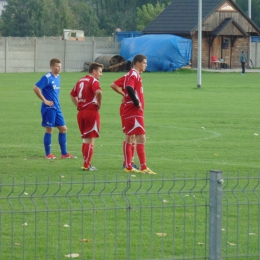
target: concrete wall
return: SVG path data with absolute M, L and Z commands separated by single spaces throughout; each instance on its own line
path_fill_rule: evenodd
M 251 59 L 253 63 L 254 64 L 250 63 L 250 67 L 259 68 L 260 68 L 260 42 L 251 42 Z
M 100 37 L 96 38 L 92 37 L 86 37 L 84 41 L 74 41 L 62 40 L 61 37 L 50 37 L 36 38 L 26 37 L 22 38 L 16 37 L 0 37 L 0 73 L 17 72 L 44 72 L 49 69 L 49 61 L 53 58 L 60 58 L 62 62 L 63 71 L 68 72 L 75 72 L 84 70 L 84 64 L 94 61 L 98 56 L 106 54 L 115 55 L 119 55 L 120 51 L 120 42 L 114 42 L 113 37 Z

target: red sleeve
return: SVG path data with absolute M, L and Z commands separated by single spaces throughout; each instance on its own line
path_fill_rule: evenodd
M 131 76 L 130 79 L 129 77 L 126 83 L 126 86 L 130 86 L 134 89 L 135 89 L 136 81 L 136 77 L 135 76 Z
M 92 88 L 94 94 L 97 90 L 101 90 L 100 84 L 98 80 L 95 80 L 92 85 Z
M 125 80 L 125 76 L 122 77 L 113 82 L 114 84 L 121 88 L 125 87 L 124 86 Z
M 71 90 L 70 94 L 71 96 L 76 97 L 77 95 L 76 86 Z

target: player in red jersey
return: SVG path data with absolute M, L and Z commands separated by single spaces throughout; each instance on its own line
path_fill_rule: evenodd
M 125 133 L 124 128 L 124 117 L 123 113 L 124 107 L 124 87 L 126 76 L 125 74 L 124 76 L 118 79 L 109 86 L 113 89 L 113 90 L 121 95 L 122 95 L 122 102 L 120 108 L 120 115 L 121 119 L 122 127 L 123 132 Z M 132 159 L 131 163 L 133 168 L 138 169 L 137 165 L 134 162 L 135 143 L 135 137 L 133 134 L 130 139 L 132 141 L 130 141 L 132 145 Z M 123 168 L 125 168 L 126 162 L 125 155 L 124 153 L 124 157 Z M 125 140 L 123 143 L 123 148 L 125 145 Z
M 134 58 L 132 62 L 132 69 L 125 75 L 124 94 L 124 107 L 123 111 L 124 119 L 125 132 L 126 136 L 123 151 L 125 155 L 126 162 L 126 166 L 124 169 L 125 172 L 140 172 L 144 174 L 157 174 L 149 169 L 146 164 L 145 141 L 146 141 L 144 121 L 144 108 L 145 106 L 143 90 L 142 81 L 140 74 L 146 70 L 147 64 L 147 57 L 141 54 L 137 54 Z M 131 136 L 134 135 L 136 139 L 136 149 L 140 164 L 140 171 L 133 168 L 131 162 L 132 151 Z
M 93 171 L 97 170 L 91 163 L 94 150 L 94 144 L 95 138 L 99 138 L 100 123 L 100 119 L 99 110 L 101 106 L 102 94 L 99 79 L 102 75 L 103 65 L 98 63 L 92 62 L 89 67 L 89 75 L 86 76 L 80 79 L 72 90 L 70 94 L 71 99 L 78 111 L 77 118 L 79 129 L 83 140 L 82 147 L 82 152 L 84 163 L 82 169 L 89 171 Z

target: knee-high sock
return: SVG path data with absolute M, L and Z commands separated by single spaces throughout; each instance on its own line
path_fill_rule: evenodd
M 59 143 L 61 152 L 62 155 L 66 155 L 67 153 L 67 144 L 66 133 L 59 133 L 58 138 Z
M 83 142 L 82 145 L 82 155 L 84 159 L 84 150 L 86 143 Z
M 126 153 L 124 151 L 127 143 L 124 141 L 123 144 L 123 158 L 124 162 L 123 160 L 123 165 L 127 166 L 126 165 Z
M 86 143 L 84 146 L 84 166 L 85 168 L 89 168 L 91 164 L 92 158 L 94 151 L 94 146 L 92 144 Z
M 136 146 L 137 154 L 139 159 L 141 170 L 145 169 L 147 168 L 146 164 L 146 160 L 145 145 L 141 143 L 137 143 Z
M 131 146 L 132 154 L 132 163 L 134 163 L 134 157 L 135 149 L 135 145 L 136 144 L 132 143 L 132 148 Z
M 125 167 L 129 169 L 133 168 L 132 167 L 132 162 L 131 164 L 132 158 L 132 144 L 131 144 L 124 142 L 123 148 L 123 152 L 125 161 Z
M 45 151 L 46 156 L 50 154 L 51 152 L 52 135 L 53 134 L 47 133 L 45 133 L 43 141 L 44 145 Z

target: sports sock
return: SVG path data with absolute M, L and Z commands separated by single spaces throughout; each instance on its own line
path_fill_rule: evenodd
M 47 133 L 45 133 L 43 141 L 44 143 L 45 152 L 46 156 L 50 154 L 51 152 L 52 135 L 53 134 Z
M 123 145 L 123 158 L 124 162 L 123 160 L 123 165 L 127 166 L 126 165 L 126 155 L 124 151 L 125 151 L 126 142 L 124 140 Z
M 132 154 L 132 161 L 130 162 L 134 163 L 134 157 L 135 149 L 135 145 L 136 144 L 132 143 L 132 148 L 131 146 Z
M 85 142 L 84 149 L 84 156 L 83 154 L 84 162 L 84 166 L 85 168 L 89 168 L 91 164 L 92 158 L 94 151 L 94 146 L 92 144 L 86 143 Z
M 132 160 L 132 144 L 131 144 L 124 142 L 123 150 L 125 161 L 125 167 L 128 169 L 132 169 L 131 158 Z
M 63 155 L 66 155 L 67 153 L 67 144 L 66 133 L 60 133 L 59 131 L 58 139 L 61 151 L 62 156 Z
M 86 143 L 82 143 L 82 155 L 84 159 L 84 150 Z
M 143 170 L 147 168 L 146 164 L 146 160 L 145 145 L 142 143 L 137 143 L 136 146 L 137 154 L 139 159 L 141 170 Z

